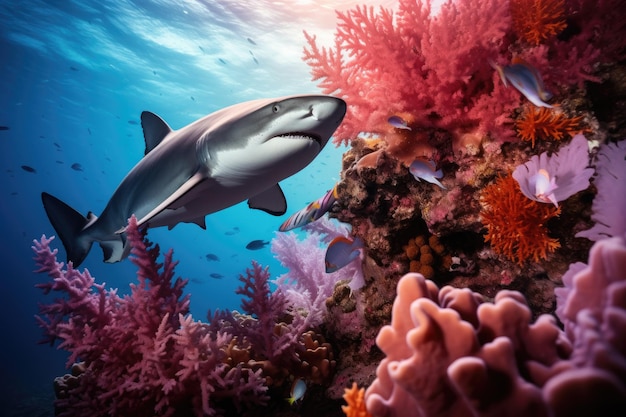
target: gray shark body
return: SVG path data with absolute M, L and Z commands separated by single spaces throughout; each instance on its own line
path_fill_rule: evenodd
M 77 266 L 84 260 L 94 242 L 98 242 L 102 248 L 106 262 L 115 262 L 125 258 L 129 253 L 124 234 L 127 222 L 131 215 L 136 215 L 139 225 L 173 227 L 180 222 L 196 223 L 205 229 L 205 216 L 246 200 L 251 208 L 260 209 L 275 215 L 285 214 L 286 202 L 278 182 L 298 172 L 312 161 L 326 144 L 344 117 L 347 106 L 343 100 L 331 96 L 313 95 L 249 101 L 225 108 L 196 121 L 178 130 L 172 130 L 158 115 L 143 111 L 141 118 L 146 144 L 146 154 L 125 177 L 111 197 L 99 218 L 90 213 L 85 217 L 60 200 L 46 193 L 42 193 L 42 200 L 49 219 L 63 243 L 67 253 L 67 259 Z

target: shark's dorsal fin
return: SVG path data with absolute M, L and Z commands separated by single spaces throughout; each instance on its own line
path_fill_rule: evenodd
M 248 206 L 253 209 L 259 209 L 276 216 L 283 215 L 286 211 L 287 207 L 286 200 L 280 186 L 277 184 L 252 197 L 248 201 Z
M 168 124 L 164 120 L 154 113 L 147 111 L 143 111 L 141 114 L 141 124 L 143 129 L 145 142 L 145 154 L 147 154 L 159 144 L 172 130 Z

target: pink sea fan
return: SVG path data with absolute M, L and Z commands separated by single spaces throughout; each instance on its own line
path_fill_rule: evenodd
M 519 183 L 522 193 L 531 200 L 542 202 L 547 202 L 537 197 L 534 182 L 539 171 L 544 170 L 548 173 L 550 178 L 554 178 L 556 187 L 553 192 L 555 201 L 563 201 L 576 193 L 585 189 L 589 186 L 589 180 L 594 171 L 589 166 L 589 158 L 588 143 L 584 135 L 580 134 L 575 136 L 569 144 L 564 146 L 555 154 L 550 156 L 545 152 L 540 155 L 535 155 L 527 162 L 517 167 L 512 174 L 513 178 Z
M 577 233 L 575 237 L 584 237 L 594 241 L 609 237 L 623 235 L 626 231 L 626 140 L 621 142 L 602 145 L 598 153 L 596 168 L 597 176 L 594 181 L 597 190 L 597 194 L 593 201 L 592 208 L 593 213 L 591 217 L 596 224 L 590 229 Z

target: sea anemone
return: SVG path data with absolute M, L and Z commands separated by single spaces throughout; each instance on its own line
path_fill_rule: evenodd
M 549 237 L 545 225 L 548 220 L 559 215 L 560 209 L 528 199 L 522 193 L 516 180 L 510 175 L 499 177 L 496 182 L 486 187 L 481 196 L 481 202 L 483 206 L 481 213 L 481 219 L 487 230 L 484 240 L 490 243 L 494 252 L 516 262 L 520 265 L 530 259 L 536 262 L 547 258 L 548 254 L 554 252 L 560 245 L 557 239 Z

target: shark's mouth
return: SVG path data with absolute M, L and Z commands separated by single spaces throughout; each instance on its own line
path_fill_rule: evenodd
M 279 137 L 293 139 L 306 139 L 314 141 L 321 147 L 322 145 L 322 137 L 316 134 L 305 132 L 287 132 L 289 133 L 281 134 L 274 137 Z

